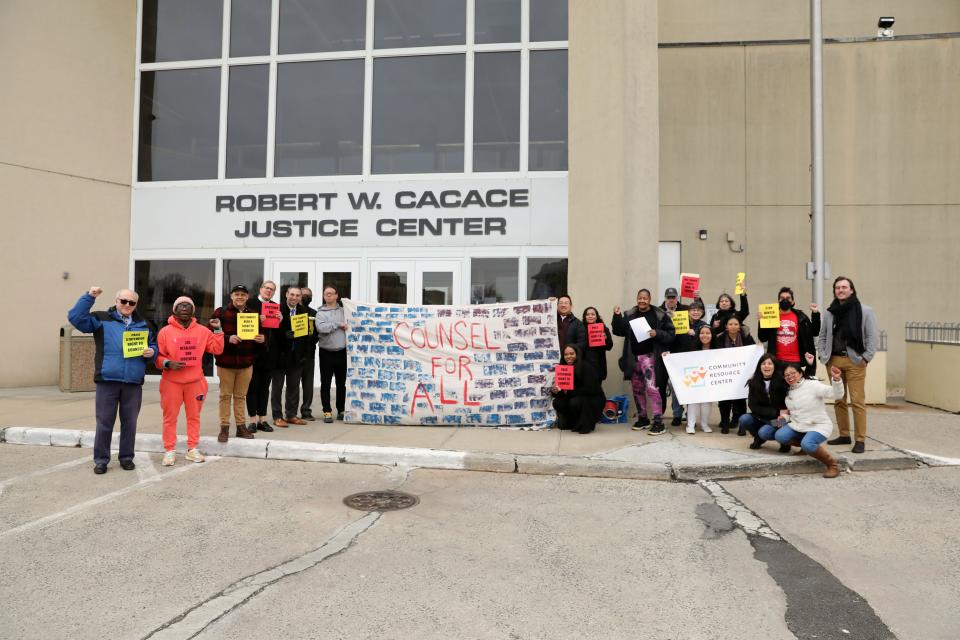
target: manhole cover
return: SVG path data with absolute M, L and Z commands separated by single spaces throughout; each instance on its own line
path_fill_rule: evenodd
M 371 512 L 376 511 L 388 511 L 404 509 L 412 507 L 419 503 L 419 498 L 413 495 L 397 491 L 385 490 L 387 491 L 372 491 L 353 494 L 343 499 L 345 505 L 354 509 Z

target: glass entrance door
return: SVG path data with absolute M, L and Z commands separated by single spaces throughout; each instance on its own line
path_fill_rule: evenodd
M 373 301 L 383 303 L 424 305 L 448 305 L 461 303 L 461 265 L 460 261 L 408 260 L 377 260 L 370 263 L 370 291 Z

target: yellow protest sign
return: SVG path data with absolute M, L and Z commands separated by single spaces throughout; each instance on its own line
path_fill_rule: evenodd
M 743 295 L 744 292 L 745 272 L 738 272 L 736 278 L 735 291 L 735 295 Z
M 128 331 L 123 334 L 123 358 L 141 357 L 144 351 L 148 346 L 148 331 Z
M 259 333 L 259 315 L 256 313 L 239 313 L 237 316 L 237 336 L 242 340 L 253 340 Z
M 298 314 L 290 317 L 291 329 L 295 338 L 304 337 L 308 334 L 309 316 L 306 314 Z
M 760 324 L 760 328 L 778 328 L 780 325 L 780 317 L 778 304 L 759 304 Z
M 677 335 L 685 333 L 690 330 L 689 319 L 689 312 L 685 310 L 677 311 L 673 312 L 672 321 Z

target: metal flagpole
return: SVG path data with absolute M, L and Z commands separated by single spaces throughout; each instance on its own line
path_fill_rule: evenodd
M 823 147 L 823 84 L 822 80 L 823 68 L 823 50 L 821 0 L 810 0 L 810 56 L 811 90 L 811 217 L 812 227 L 811 244 L 812 276 L 812 300 L 822 307 L 824 303 L 823 296 L 823 289 L 825 266 L 824 229 Z

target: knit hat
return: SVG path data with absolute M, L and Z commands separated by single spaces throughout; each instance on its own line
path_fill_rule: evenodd
M 173 306 L 174 310 L 179 304 L 184 302 L 189 303 L 195 310 L 196 306 L 190 297 L 186 296 L 180 296 L 174 302 Z

